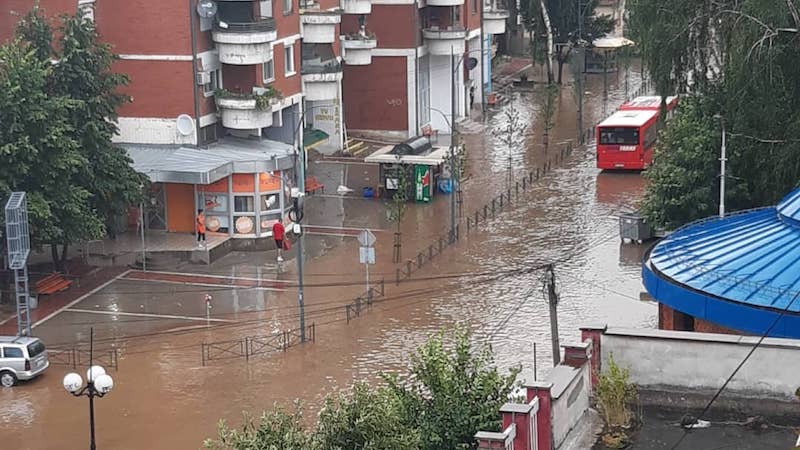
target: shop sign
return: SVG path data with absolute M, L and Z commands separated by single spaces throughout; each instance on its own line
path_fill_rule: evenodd
M 415 165 L 415 177 L 416 201 L 421 202 L 431 202 L 431 171 L 430 166 L 422 165 Z

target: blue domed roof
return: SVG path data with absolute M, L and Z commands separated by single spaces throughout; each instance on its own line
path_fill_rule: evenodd
M 800 337 L 800 188 L 790 194 L 777 206 L 734 214 L 723 219 L 711 218 L 681 228 L 658 243 L 652 250 L 643 270 L 645 286 L 654 298 L 678 310 L 734 329 L 758 333 L 764 332 L 776 318 L 781 318 L 781 326 L 770 334 L 776 336 Z M 794 317 L 778 317 L 783 310 Z
M 798 188 L 785 197 L 778 205 L 777 208 L 778 213 L 785 219 L 787 219 L 800 227 L 800 188 Z

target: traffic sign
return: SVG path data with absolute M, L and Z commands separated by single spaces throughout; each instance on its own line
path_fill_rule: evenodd
M 375 235 L 369 230 L 365 229 L 358 234 L 358 240 L 362 247 L 372 247 L 376 241 Z
M 361 264 L 375 264 L 375 249 L 372 247 L 360 247 L 359 258 Z

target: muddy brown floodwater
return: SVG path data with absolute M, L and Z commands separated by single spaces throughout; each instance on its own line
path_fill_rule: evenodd
M 200 343 L 233 339 L 291 328 L 297 325 L 296 288 L 278 291 L 187 286 L 119 279 L 35 329 L 49 345 L 86 342 L 89 327 L 94 325 L 100 350 L 116 347 L 121 355 L 113 392 L 96 402 L 98 447 L 114 449 L 199 449 L 204 438 L 213 436 L 220 417 L 238 424 L 243 410 L 257 413 L 273 404 L 300 398 L 307 404 L 311 418 L 326 394 L 357 379 L 372 379 L 382 371 L 404 371 L 410 353 L 431 333 L 460 322 L 473 328 L 476 341 L 492 343 L 499 366 L 533 367 L 533 343 L 538 343 L 537 364 L 540 377 L 551 367 L 548 309 L 541 290 L 541 269 L 489 278 L 475 274 L 537 267 L 555 260 L 560 293 L 559 322 L 562 341 L 577 339 L 579 325 L 600 323 L 647 327 L 655 325 L 656 305 L 641 300 L 640 261 L 644 247 L 619 243 L 617 214 L 634 208 L 645 187 L 639 173 L 601 174 L 594 166 L 594 148 L 576 149 L 566 162 L 526 191 L 512 206 L 478 227 L 399 287 L 392 283 L 395 267 L 391 262 L 392 231 L 378 232 L 377 263 L 371 270 L 373 280 L 386 279 L 386 298 L 347 325 L 343 306 L 362 290 L 363 270 L 357 263 L 357 242 L 351 237 L 308 235 L 306 241 L 310 256 L 306 268 L 307 321 L 316 323 L 316 342 L 247 361 L 236 359 L 201 365 Z M 541 144 L 542 121 L 541 98 L 536 92 L 515 92 L 511 101 L 529 127 L 525 145 L 509 149 L 496 142 L 493 131 L 503 125 L 502 109 L 489 115 L 484 133 L 466 137 L 469 152 L 463 211 L 469 215 L 505 188 L 509 151 L 517 177 L 534 169 L 576 133 L 576 111 L 572 88 L 563 88 L 547 153 Z M 68 367 L 53 365 L 44 377 L 0 392 L 0 447 L 11 449 L 84 449 L 88 440 L 88 400 L 69 396 L 60 385 Z M 309 200 L 309 224 L 390 230 L 380 201 L 322 196 Z M 402 225 L 404 257 L 410 257 L 448 228 L 448 198 L 440 194 L 431 205 L 411 205 Z M 288 260 L 286 272 L 278 273 L 270 255 L 237 252 L 208 267 L 190 266 L 177 269 L 228 276 L 296 280 L 293 260 Z M 622 102 L 623 74 L 609 75 L 609 101 L 602 100 L 602 76 L 588 76 L 586 106 L 587 126 Z M 360 167 L 321 163 L 311 169 L 330 182 L 349 179 Z M 213 295 L 215 325 L 208 327 L 194 319 L 206 315 L 202 297 L 209 292 Z M 634 71 L 628 80 L 631 91 L 640 83 Z

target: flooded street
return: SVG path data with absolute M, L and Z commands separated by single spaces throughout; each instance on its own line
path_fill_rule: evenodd
M 324 195 L 308 199 L 307 224 L 323 227 L 375 228 L 377 264 L 370 269 L 372 280 L 385 280 L 385 297 L 348 325 L 344 306 L 365 289 L 363 268 L 358 263 L 358 244 L 353 237 L 314 233 L 305 237 L 309 257 L 306 265 L 305 290 L 307 322 L 316 325 L 316 341 L 281 353 L 201 364 L 201 343 L 261 335 L 298 326 L 296 271 L 293 254 L 287 259 L 285 271 L 278 273 L 272 254 L 234 252 L 211 266 L 186 266 L 179 272 L 202 272 L 221 277 L 276 280 L 273 288 L 191 286 L 121 278 L 34 329 L 51 347 L 88 341 L 88 327 L 93 323 L 101 351 L 116 348 L 120 356 L 114 391 L 96 402 L 98 446 L 115 449 L 171 449 L 200 448 L 203 438 L 213 436 L 220 417 L 237 424 L 244 409 L 256 414 L 275 403 L 301 398 L 307 405 L 311 421 L 324 395 L 357 379 L 375 378 L 379 372 L 405 369 L 409 354 L 432 333 L 457 323 L 470 324 L 477 340 L 492 344 L 499 365 L 534 367 L 533 346 L 536 342 L 538 375 L 543 377 L 552 365 L 548 306 L 542 291 L 542 264 L 554 263 L 560 295 L 558 318 L 562 342 L 577 340 L 579 325 L 604 323 L 635 327 L 655 327 L 657 311 L 655 304 L 641 300 L 640 259 L 646 247 L 620 243 L 618 214 L 634 209 L 645 185 L 639 173 L 602 174 L 596 169 L 594 148 L 579 148 L 492 219 L 482 223 L 407 280 L 395 286 L 395 265 L 391 263 L 393 230 L 380 201 Z M 576 132 L 576 108 L 571 85 L 561 89 L 547 151 L 542 144 L 543 115 L 541 97 L 537 92 L 514 92 L 511 103 L 528 126 L 525 146 L 508 150 L 495 142 L 494 132 L 504 121 L 503 105 L 490 115 L 481 134 L 465 136 L 468 150 L 463 212 L 467 216 L 505 189 L 509 152 L 517 179 L 551 159 Z M 88 437 L 88 400 L 71 397 L 61 386 L 61 377 L 72 369 L 54 364 L 43 377 L 12 389 L 0 389 L 0 440 L 4 448 L 61 449 L 84 447 Z M 411 205 L 403 221 L 403 258 L 411 258 L 449 227 L 449 197 L 438 194 L 431 205 Z M 603 76 L 587 76 L 585 129 L 624 101 L 624 74 L 609 74 L 609 103 L 603 102 Z M 322 162 L 310 170 L 326 183 L 326 192 L 335 192 L 335 183 L 357 176 L 366 166 Z M 206 321 L 205 293 L 213 295 L 213 310 Z M 638 71 L 633 70 L 628 81 L 631 92 L 639 85 Z

